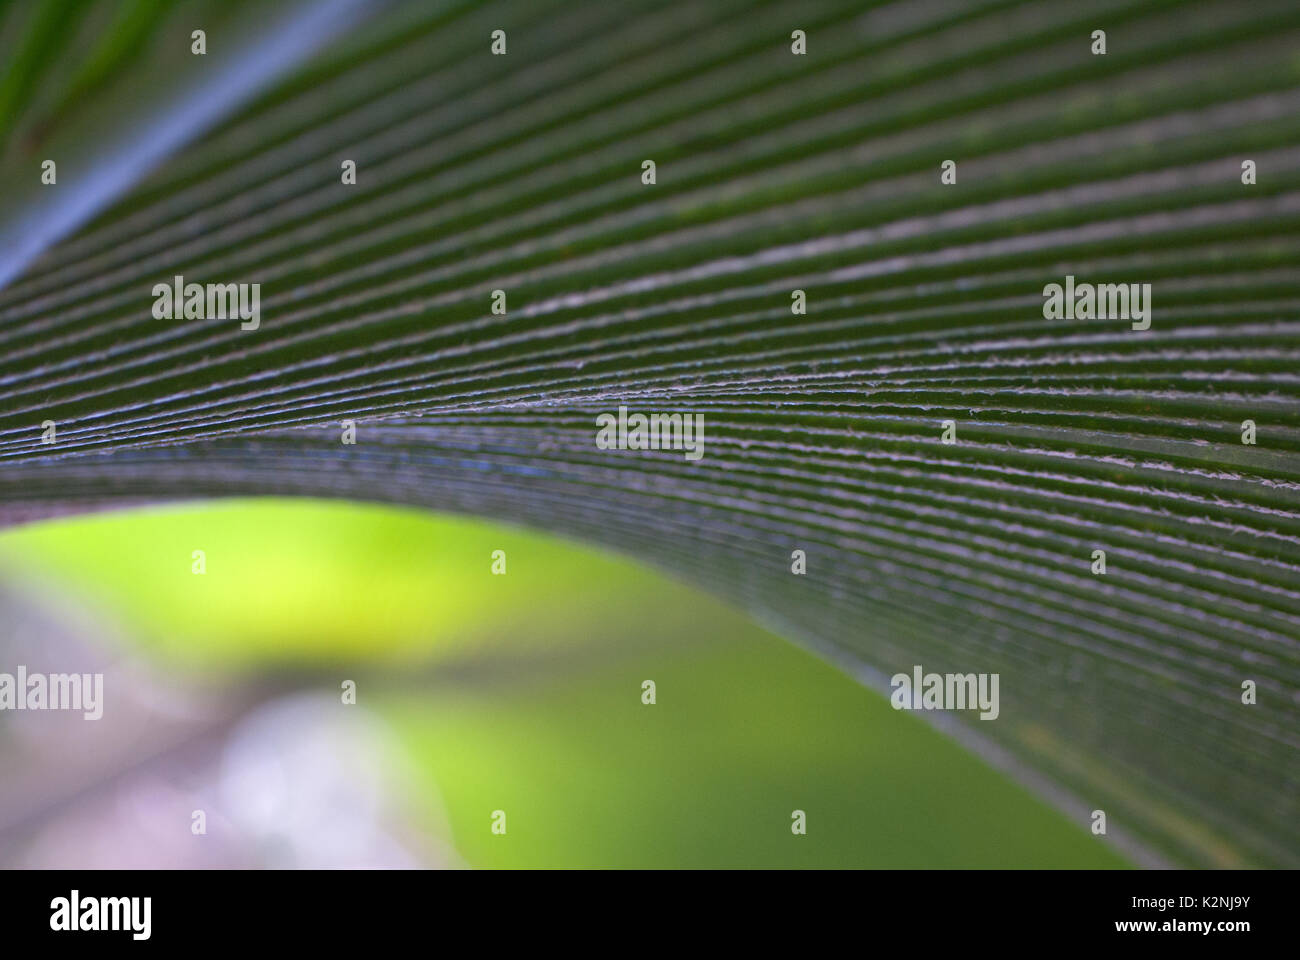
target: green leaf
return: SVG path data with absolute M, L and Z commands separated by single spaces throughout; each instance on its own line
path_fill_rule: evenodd
M 503 519 L 621 550 L 713 590 L 883 690 L 896 671 L 1000 672 L 1004 706 L 997 722 L 957 719 L 953 732 L 1002 765 L 1030 771 L 1041 791 L 1100 809 L 1173 862 L 1208 866 L 1300 864 L 1297 805 L 1300 660 L 1300 291 L 1296 279 L 1300 6 L 1282 0 L 1185 2 L 723 3 L 394 5 L 189 145 L 0 292 L 0 517 L 10 520 L 149 500 L 266 494 L 380 500 Z M 618 408 L 705 415 L 707 452 L 697 463 L 671 451 L 609 453 L 595 448 L 595 417 Z M 151 289 L 177 275 L 198 283 L 261 283 L 261 327 L 249 332 L 230 320 L 155 320 Z M 1151 284 L 1152 322 L 1046 319 L 1043 290 L 1068 274 L 1086 282 Z M 2 183 L 37 182 L 31 158 L 6 161 Z M 490 55 L 489 33 L 508 30 L 508 55 Z M 339 443 L 339 420 L 357 420 L 357 445 Z M 808 31 L 808 55 L 790 54 L 793 28 Z M 1108 54 L 1090 53 L 1092 30 L 1107 30 Z M 807 551 L 808 574 L 791 574 L 791 550 Z M 808 314 L 791 314 L 793 289 L 807 291 Z M 494 289 L 507 291 L 508 314 L 489 312 Z M 957 184 L 939 182 L 944 159 L 957 161 Z M 641 184 L 643 160 L 657 161 L 657 184 Z M 346 159 L 357 162 L 356 186 L 339 182 Z M 1258 182 L 1242 184 L 1242 161 L 1256 161 Z M 940 441 L 943 421 L 957 422 L 957 444 Z M 1106 575 L 1090 572 L 1095 549 L 1107 553 Z M 42 444 L 42 421 L 57 423 L 57 443 Z M 1243 420 L 1257 424 L 1257 444 L 1242 444 Z M 70 173 L 39 197 L 55 205 Z M 1258 684 L 1258 703 L 1242 704 L 1245 680 Z

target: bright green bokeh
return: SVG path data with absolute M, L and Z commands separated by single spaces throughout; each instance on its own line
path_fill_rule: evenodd
M 528 689 L 430 699 L 409 696 L 385 713 L 440 793 L 453 827 L 456 846 L 471 864 L 494 867 L 880 867 L 884 868 L 1111 867 L 1123 865 L 1110 849 L 914 717 L 893 711 L 885 698 L 866 691 L 842 673 L 757 629 L 738 626 L 730 644 L 700 656 L 652 655 Z M 645 707 L 638 698 L 643 679 L 656 680 L 657 704 Z M 507 812 L 507 834 L 490 833 L 490 812 L 499 809 Z M 798 808 L 807 814 L 807 835 L 791 834 L 791 813 Z
M 56 579 L 123 620 L 149 644 L 150 653 L 179 667 L 248 668 L 257 665 L 323 665 L 361 660 L 374 664 L 435 660 L 471 653 L 478 658 L 503 643 L 513 651 L 535 646 L 548 653 L 603 639 L 603 635 L 667 615 L 680 627 L 697 622 L 700 636 L 708 636 L 713 618 L 732 615 L 724 606 L 664 577 L 647 580 L 643 568 L 619 558 L 525 531 L 406 508 L 269 498 L 86 517 L 27 526 L 0 534 L 0 573 Z M 505 551 L 506 576 L 490 574 L 495 550 Z M 192 573 L 194 550 L 204 550 L 205 574 Z
M 59 592 L 125 625 L 124 633 L 166 669 L 212 678 L 224 669 L 316 677 L 343 663 L 359 681 L 360 703 L 384 718 L 410 770 L 393 774 L 428 786 L 403 799 L 411 818 L 433 829 L 445 806 L 456 848 L 470 865 L 494 867 L 782 867 L 1123 867 L 1110 847 L 929 727 L 829 665 L 768 633 L 721 602 L 622 558 L 515 529 L 406 509 L 307 501 L 256 500 L 61 520 L 0 533 L 0 572 Z M 508 833 L 495 837 L 488 828 L 492 810 L 506 810 Z M 796 838 L 789 828 L 795 808 L 807 813 L 808 835 Z M 506 550 L 507 575 L 492 575 L 492 550 Z M 657 682 L 657 704 L 641 704 L 641 683 Z M 190 572 L 194 549 L 206 551 L 206 575 Z

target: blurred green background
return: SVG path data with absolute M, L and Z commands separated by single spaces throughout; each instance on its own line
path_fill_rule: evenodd
M 920 720 L 808 653 L 774 636 L 721 602 L 626 559 L 517 529 L 415 510 L 320 501 L 259 498 L 47 521 L 0 533 L 0 574 L 24 593 L 114 624 L 120 654 L 139 656 L 180 687 L 321 689 L 340 706 L 380 718 L 390 797 L 421 830 L 444 836 L 466 865 L 488 867 L 1124 867 L 1112 848 Z M 357 706 L 344 706 L 337 691 L 348 678 L 357 683 Z M 791 812 L 806 811 L 807 835 L 791 834 Z M 506 835 L 490 832 L 493 810 L 507 813 Z M 641 703 L 644 680 L 656 682 L 656 704 Z M 492 574 L 492 553 L 505 551 L 506 575 Z M 195 550 L 204 551 L 206 573 L 192 573 Z

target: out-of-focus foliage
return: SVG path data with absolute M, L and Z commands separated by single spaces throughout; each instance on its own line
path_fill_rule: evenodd
M 87 597 L 98 598 L 150 643 L 150 652 L 182 668 L 264 668 L 275 664 L 433 662 L 468 654 L 483 657 L 505 636 L 513 655 L 530 650 L 556 657 L 594 642 L 636 633 L 652 622 L 664 638 L 688 631 L 707 638 L 719 618 L 733 619 L 716 600 L 666 580 L 643 588 L 644 570 L 623 560 L 516 528 L 497 527 L 418 511 L 356 505 L 346 510 L 331 502 L 270 500 L 89 517 L 83 520 L 17 528 L 0 537 L 0 562 L 12 572 L 52 569 Z M 493 553 L 504 551 L 506 576 L 492 575 Z M 203 550 L 204 575 L 192 573 L 195 550 Z M 537 610 L 554 611 L 554 617 L 537 617 Z
M 406 760 L 390 774 L 400 808 L 433 831 L 447 828 L 463 860 L 479 866 L 647 866 L 1110 867 L 1124 864 L 1115 851 L 912 715 L 895 712 L 885 699 L 705 595 L 628 561 L 519 530 L 408 510 L 295 501 L 248 501 L 51 521 L 0 533 L 0 572 L 64 606 L 80 607 L 131 640 L 128 647 L 174 677 L 228 685 L 234 697 L 250 681 L 321 687 L 347 721 L 336 691 L 341 676 L 358 681 L 358 707 L 385 719 L 393 755 Z M 507 575 L 489 573 L 491 549 L 507 550 Z M 206 548 L 207 573 L 191 574 L 191 550 Z M 806 837 L 789 831 L 795 808 L 809 816 Z M 507 813 L 507 834 L 490 834 L 490 813 Z M 656 681 L 656 704 L 642 704 L 642 681 Z

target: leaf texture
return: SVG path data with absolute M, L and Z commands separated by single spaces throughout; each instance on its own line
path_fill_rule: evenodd
M 1115 838 L 1139 864 L 1300 866 L 1297 796 L 1300 701 L 1300 210 L 1300 6 L 1286 2 L 755 2 L 530 2 L 386 5 L 157 166 L 0 292 L 0 516 L 6 521 L 155 500 L 250 494 L 299 494 L 407 503 L 513 521 L 628 552 L 720 593 L 884 691 L 895 672 L 999 672 L 1000 718 L 941 717 L 952 733 L 1079 816 L 1104 808 Z M 633 411 L 704 414 L 706 455 L 597 449 L 595 417 L 623 404 Z M 155 320 L 152 287 L 178 274 L 198 283 L 261 283 L 262 327 L 246 332 L 230 319 Z M 1043 288 L 1065 279 L 1152 285 L 1152 321 L 1046 319 Z M 0 101 L 66 103 L 93 76 L 128 85 L 151 76 L 150 53 L 109 51 L 79 72 L 0 79 Z M 3 183 L 37 182 L 45 142 L 35 106 L 8 126 Z M 0 48 L 27 72 L 53 40 L 36 15 L 24 32 L 15 9 L 0 13 Z M 43 204 L 99 169 L 89 161 L 37 195 Z M 489 54 L 492 30 L 508 31 L 508 55 Z M 339 443 L 341 419 L 357 421 L 357 445 Z M 791 54 L 791 30 L 807 31 L 808 55 Z M 807 575 L 791 574 L 791 551 L 806 551 Z M 356 161 L 357 184 L 340 183 L 341 161 Z M 507 292 L 507 315 L 491 313 L 492 290 Z M 1090 52 L 1094 29 L 1107 31 L 1107 54 Z M 807 315 L 791 313 L 793 290 L 807 292 Z M 956 160 L 957 183 L 940 183 L 943 160 Z M 1258 684 L 1258 704 L 1241 703 L 1244 680 Z M 1258 443 L 1242 444 L 1242 421 L 1257 423 Z M 1095 549 L 1107 552 L 1106 575 L 1090 571 Z M 657 183 L 642 184 L 645 159 L 656 161 Z

